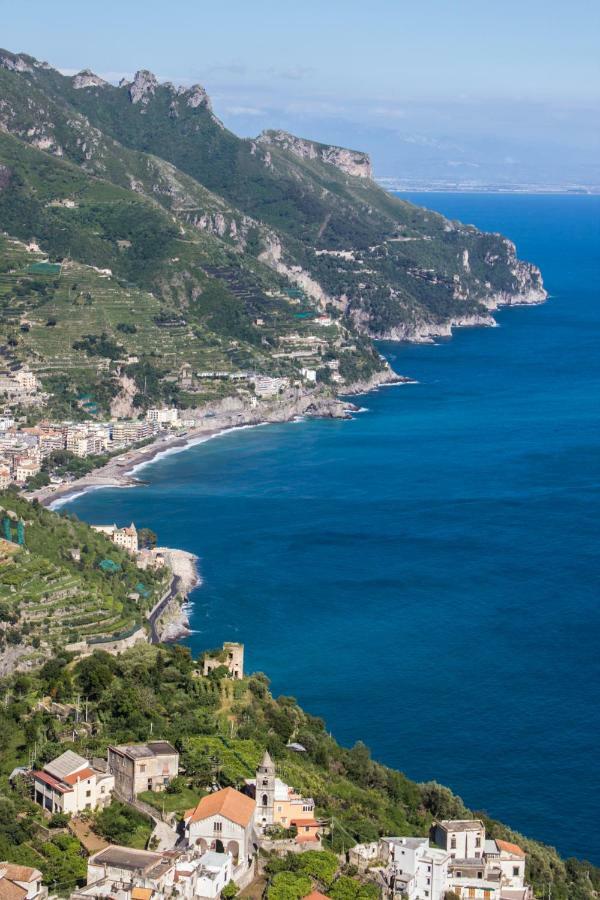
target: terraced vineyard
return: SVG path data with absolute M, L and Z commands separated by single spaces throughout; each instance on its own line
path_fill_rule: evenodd
M 115 640 L 129 635 L 145 621 L 145 615 L 161 594 L 167 582 L 167 575 L 139 571 L 131 557 L 86 525 L 27 503 L 10 492 L 0 494 L 1 516 L 8 511 L 25 520 L 25 543 L 23 547 L 3 540 L 0 549 L 0 668 L 3 654 L 19 655 L 19 664 L 33 663 L 71 644 L 84 641 L 92 645 L 107 640 Z M 106 573 L 99 564 L 110 559 L 116 568 Z

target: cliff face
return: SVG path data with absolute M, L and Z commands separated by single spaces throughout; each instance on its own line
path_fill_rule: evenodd
M 290 152 L 301 159 L 312 160 L 318 160 L 335 167 L 345 174 L 361 178 L 372 178 L 372 168 L 369 156 L 365 153 L 329 145 L 325 145 L 299 138 L 284 131 L 277 131 L 270 130 L 262 132 L 256 140 L 256 144 L 277 146 Z

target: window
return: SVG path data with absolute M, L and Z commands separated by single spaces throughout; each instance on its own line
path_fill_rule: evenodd
M 455 873 L 455 877 L 457 878 L 461 878 L 462 876 L 462 872 L 460 871 L 456 871 Z
M 268 806 L 268 796 L 267 794 L 263 794 L 262 799 L 262 805 L 264 806 Z
M 451 839 L 451 843 L 450 845 L 451 849 L 456 849 L 456 837 L 453 836 Z
M 479 879 L 483 879 L 483 872 L 479 871 L 477 873 L 477 878 Z
M 263 781 L 263 787 L 267 787 L 269 786 L 269 782 L 268 779 L 264 778 Z
M 215 833 L 221 833 L 222 831 L 222 822 L 220 821 L 215 821 L 213 827 L 214 834 Z
M 100 791 L 101 794 L 104 794 L 106 789 L 105 790 L 105 786 L 101 786 Z
M 513 866 L 513 877 L 518 877 L 520 874 L 520 870 L 519 866 Z
M 475 840 L 475 847 L 480 847 L 481 845 L 481 840 L 480 836 L 477 836 Z
M 140 767 L 140 772 L 143 773 L 146 771 L 146 766 L 145 764 L 141 764 Z
M 91 790 L 87 790 L 85 796 L 87 797 L 91 797 Z

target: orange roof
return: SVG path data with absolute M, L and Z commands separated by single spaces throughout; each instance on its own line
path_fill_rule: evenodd
M 303 834 L 296 835 L 295 842 L 298 843 L 314 842 L 318 843 L 319 839 L 318 835 L 314 833 L 307 833 Z
M 0 900 L 23 900 L 27 895 L 27 890 L 24 888 L 5 877 L 0 877 Z
M 134 887 L 131 893 L 132 900 L 150 900 L 154 891 L 150 888 Z
M 68 784 L 73 785 L 77 783 L 77 781 L 87 779 L 91 777 L 95 774 L 94 770 L 89 767 L 83 769 L 68 775 L 64 776 L 63 781 Z
M 319 823 L 313 817 L 308 819 L 292 819 L 290 824 L 294 825 L 298 827 L 318 827 Z
M 323 894 L 318 891 L 314 890 L 303 898 L 301 900 L 331 900 L 328 896 Z
M 40 871 L 34 868 L 7 862 L 0 862 L 0 871 L 4 872 L 5 876 L 11 880 L 17 881 L 28 882 L 41 879 L 41 875 Z
M 524 857 L 526 856 L 525 852 L 516 844 L 496 839 L 496 843 L 500 851 L 512 854 L 518 856 Z
M 196 822 L 201 821 L 215 815 L 220 815 L 245 828 L 253 817 L 255 809 L 255 801 L 249 797 L 230 787 L 227 787 L 201 799 L 195 808 L 186 811 L 184 817 L 185 821 Z

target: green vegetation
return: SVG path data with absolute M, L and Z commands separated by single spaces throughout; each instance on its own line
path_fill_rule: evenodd
M 95 815 L 93 825 L 94 831 L 111 843 L 125 845 L 136 848 L 144 849 L 151 835 L 152 827 L 148 819 L 130 807 L 117 801 L 113 801 L 109 806 L 103 809 Z
M 498 235 L 486 235 L 392 197 L 367 178 L 354 177 L 333 163 L 337 150 L 314 143 L 311 148 L 288 135 L 273 133 L 242 141 L 216 121 L 207 103 L 166 86 L 157 86 L 144 104 L 131 102 L 127 87 L 104 86 L 101 90 L 73 89 L 73 79 L 35 64 L 21 73 L 0 67 L 0 227 L 7 237 L 0 237 L 0 334 L 5 340 L 5 355 L 31 362 L 61 412 L 74 407 L 82 388 L 93 395 L 102 414 L 121 389 L 124 372 L 136 379 L 138 409 L 162 400 L 192 407 L 223 396 L 223 384 L 206 383 L 182 395 L 174 380 L 182 363 L 189 362 L 196 371 L 253 371 L 297 377 L 303 364 L 319 369 L 319 390 L 332 391 L 331 377 L 319 359 L 325 354 L 340 361 L 339 370 L 346 382 L 371 376 L 382 364 L 368 341 L 357 339 L 357 329 L 378 336 L 398 330 L 403 334 L 456 317 L 486 312 L 480 301 L 492 294 L 537 284 L 537 275 L 525 266 L 517 270 L 512 247 Z M 301 266 L 331 299 L 338 326 L 326 329 L 313 322 L 318 304 L 290 279 Z M 292 349 L 284 340 L 294 335 L 322 339 L 320 349 L 303 357 L 301 343 Z M 41 252 L 27 252 L 23 243 L 35 238 Z M 48 153 L 33 147 L 43 139 Z
M 157 600 L 165 586 L 166 574 L 147 571 L 143 576 L 147 596 L 139 596 L 140 573 L 131 557 L 107 539 L 73 517 L 51 513 L 36 503 L 30 504 L 11 490 L 0 494 L 0 506 L 25 521 L 25 546 L 20 550 L 14 544 L 11 552 L 0 559 L 0 623 L 7 623 L 0 631 L 0 655 L 9 648 L 19 656 L 21 665 L 33 662 L 40 664 L 51 653 L 61 652 L 66 645 L 80 641 L 94 642 L 125 636 L 145 621 L 145 614 Z M 103 571 L 100 565 L 107 559 L 118 567 L 112 571 Z
M 304 896 L 307 883 L 340 900 L 372 900 L 372 888 L 355 878 L 350 868 L 340 874 L 335 864 L 336 856 L 357 842 L 370 841 L 386 834 L 426 835 L 434 818 L 481 816 L 490 835 L 519 843 L 528 852 L 528 876 L 539 889 L 550 883 L 556 900 L 590 900 L 600 887 L 600 871 L 588 863 L 561 859 L 555 850 L 527 838 L 482 813 L 467 810 L 460 798 L 438 783 L 416 784 L 401 773 L 374 762 L 363 743 L 344 749 L 328 734 L 324 721 L 304 712 L 292 697 L 270 695 L 268 679 L 260 673 L 240 681 L 199 675 L 200 666 L 186 647 L 139 644 L 117 657 L 100 650 L 79 661 L 58 649 L 58 631 L 75 627 L 73 613 L 64 616 L 59 606 L 44 624 L 56 653 L 26 673 L 19 672 L 0 680 L 0 856 L 42 868 L 46 882 L 73 885 L 83 876 L 84 863 L 71 836 L 44 837 L 36 830 L 43 813 L 31 803 L 26 783 L 21 779 L 9 787 L 8 776 L 15 766 L 26 764 L 32 747 L 36 747 L 37 767 L 70 748 L 86 757 L 105 756 L 108 743 L 147 740 L 151 733 L 173 742 L 180 752 L 182 774 L 164 794 L 144 794 L 142 799 L 158 809 L 180 813 L 195 804 L 212 784 L 240 786 L 253 775 L 266 746 L 275 760 L 280 777 L 307 796 L 315 797 L 317 816 L 331 823 L 323 852 L 268 859 L 268 898 Z M 139 578 L 129 559 L 80 522 L 49 512 L 7 493 L 1 502 L 26 520 L 27 551 L 20 551 L 19 567 L 5 564 L 1 571 L 5 588 L 18 583 L 17 593 L 5 589 L 0 607 L 5 635 L 16 627 L 24 632 L 21 604 L 51 603 L 50 578 L 72 578 L 64 586 L 108 605 L 107 590 L 125 605 L 132 578 Z M 144 847 L 150 834 L 148 821 L 127 807 L 116 801 L 93 817 L 92 827 L 107 839 Z M 42 697 L 73 703 L 86 696 L 90 726 L 67 732 Z M 99 572 L 97 562 L 107 552 L 121 568 L 116 577 Z M 290 740 L 302 743 L 307 753 L 299 755 L 286 748 Z M 93 610 L 91 623 L 76 626 L 99 631 L 98 612 Z M 69 561 L 69 547 L 81 550 L 80 562 Z

